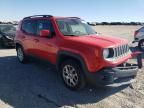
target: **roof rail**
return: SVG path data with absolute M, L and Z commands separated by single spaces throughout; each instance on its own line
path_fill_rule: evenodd
M 49 17 L 54 17 L 51 15 L 32 15 L 34 16 L 30 16 L 23 18 L 26 19 L 37 18 L 42 17 L 46 17 L 44 18 Z
M 80 19 L 82 18 L 76 17 L 69 17 L 67 18 L 73 18 Z

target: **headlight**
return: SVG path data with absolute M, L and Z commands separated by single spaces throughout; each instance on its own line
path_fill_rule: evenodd
M 6 36 L 7 39 L 13 40 L 14 39 L 10 36 Z
M 109 54 L 109 49 L 104 49 L 103 52 L 103 56 L 104 58 L 108 58 Z

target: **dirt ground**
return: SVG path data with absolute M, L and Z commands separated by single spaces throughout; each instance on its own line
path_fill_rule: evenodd
M 128 85 L 109 88 L 105 88 L 87 87 L 80 91 L 75 92 L 68 89 L 64 86 L 59 75 L 56 71 L 55 67 L 46 62 L 31 59 L 29 64 L 20 64 L 17 59 L 15 49 L 2 49 L 1 47 L 0 52 L 0 108 L 58 108 L 56 107 L 68 108 L 72 107 L 79 108 L 144 108 L 144 73 L 143 69 L 140 70 L 136 79 L 136 82 L 132 83 L 129 87 Z M 133 31 L 141 26 L 96 26 L 95 28 L 97 32 L 106 35 L 112 36 L 116 36 L 128 39 L 131 46 L 131 42 L 133 39 Z M 134 63 L 137 60 L 133 59 Z
M 134 36 L 134 31 L 140 28 L 142 26 L 126 26 L 120 25 L 122 26 L 97 26 L 93 28 L 99 33 L 103 35 L 110 36 L 115 36 L 127 39 L 129 42 L 132 42 L 134 37 L 133 34 Z

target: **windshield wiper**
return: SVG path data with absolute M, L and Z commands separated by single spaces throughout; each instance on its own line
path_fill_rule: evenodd
M 76 36 L 78 35 L 74 35 L 70 34 L 72 35 L 63 35 L 66 36 Z

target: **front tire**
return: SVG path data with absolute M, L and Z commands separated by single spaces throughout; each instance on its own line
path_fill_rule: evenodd
M 17 50 L 17 57 L 19 61 L 19 62 L 24 63 L 26 63 L 27 59 L 27 58 L 22 47 L 20 46 L 18 46 L 16 50 Z
M 64 82 L 65 85 L 72 90 L 77 90 L 82 89 L 85 85 L 86 84 L 85 81 L 84 75 L 80 65 L 75 61 L 73 60 L 66 60 L 68 61 L 64 61 L 61 65 L 61 70 L 60 68 L 62 78 Z
M 138 44 L 138 48 L 142 51 L 144 51 L 144 39 L 143 39 L 141 40 L 140 40 Z

